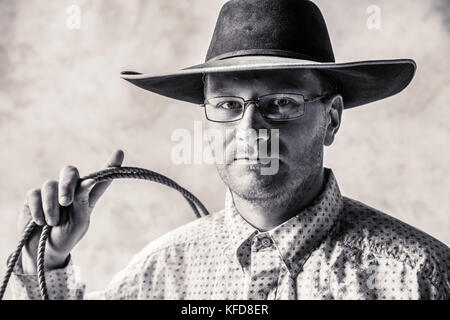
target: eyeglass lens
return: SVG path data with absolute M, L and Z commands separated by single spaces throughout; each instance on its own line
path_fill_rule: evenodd
M 305 111 L 304 96 L 297 94 L 273 94 L 260 97 L 257 103 L 262 116 L 269 120 L 282 121 L 297 118 L 303 115 Z M 242 119 L 246 103 L 244 99 L 240 97 L 218 97 L 207 100 L 205 107 L 207 118 L 212 121 L 223 122 L 228 122 Z

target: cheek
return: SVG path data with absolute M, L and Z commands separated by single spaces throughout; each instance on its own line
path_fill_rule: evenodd
M 224 124 L 211 122 L 207 124 L 207 139 L 210 147 L 213 152 L 216 156 L 220 154 L 229 154 L 234 150 L 233 145 L 234 133 L 233 128 L 228 125 Z
M 299 159 L 300 158 L 304 159 L 306 157 L 317 155 L 317 152 L 322 151 L 325 133 L 323 122 L 323 117 L 311 115 L 311 116 L 303 118 L 298 121 L 292 122 L 287 126 L 280 129 L 280 133 L 282 144 L 291 158 Z

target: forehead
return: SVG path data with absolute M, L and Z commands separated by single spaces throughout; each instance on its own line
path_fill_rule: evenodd
M 231 72 L 207 74 L 205 77 L 205 95 L 208 96 L 220 94 L 232 94 L 240 96 L 255 94 L 262 94 L 278 92 L 299 92 L 307 94 L 319 94 L 323 88 L 324 84 L 324 78 L 316 71 L 308 69 L 296 69 L 294 70 L 269 70 L 259 71 Z

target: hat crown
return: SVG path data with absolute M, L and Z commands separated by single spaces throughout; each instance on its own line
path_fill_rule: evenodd
M 334 56 L 327 28 L 319 8 L 312 1 L 302 0 L 231 0 L 224 4 L 220 12 L 207 54 L 206 61 L 225 59 L 230 57 L 250 55 L 271 55 L 308 60 L 319 62 L 335 62 Z

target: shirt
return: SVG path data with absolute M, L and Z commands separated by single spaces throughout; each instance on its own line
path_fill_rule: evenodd
M 323 190 L 310 205 L 293 217 L 269 231 L 261 232 L 245 221 L 236 209 L 231 192 L 227 188 L 224 209 L 184 225 L 153 241 L 134 257 L 127 267 L 116 275 L 104 291 L 85 294 L 85 287 L 77 276 L 71 259 L 65 268 L 50 271 L 46 273 L 50 299 L 294 299 L 450 299 L 449 260 L 450 250 L 447 246 L 430 236 L 398 220 L 360 202 L 342 196 L 332 171 L 325 168 L 325 180 Z M 17 264 L 12 279 L 14 296 L 19 299 L 40 299 L 36 275 L 25 275 Z

